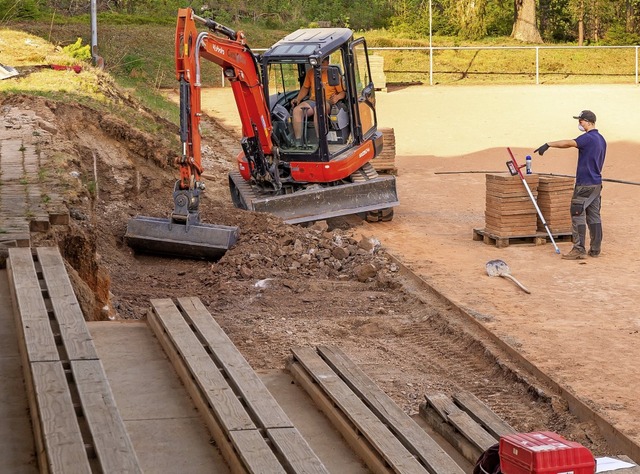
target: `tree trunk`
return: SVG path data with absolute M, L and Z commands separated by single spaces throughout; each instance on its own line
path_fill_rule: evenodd
M 536 23 L 536 0 L 515 0 L 515 20 L 511 36 L 515 39 L 523 42 L 532 43 L 542 43 L 543 41 L 538 30 Z
M 584 23 L 582 18 L 581 17 L 578 21 L 578 46 L 583 46 L 584 40 Z
M 466 39 L 478 40 L 486 35 L 485 15 L 486 10 L 487 0 L 457 0 L 456 5 L 457 19 L 459 27 L 459 35 Z
M 584 7 L 584 0 L 580 0 L 580 7 L 578 23 L 578 46 L 583 46 L 584 40 L 584 14 L 585 16 Z

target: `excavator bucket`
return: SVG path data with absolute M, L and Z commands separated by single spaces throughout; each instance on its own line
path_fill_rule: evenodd
M 396 187 L 395 176 L 387 175 L 364 181 L 344 184 L 328 187 L 319 186 L 316 188 L 278 196 L 259 196 L 254 190 L 242 177 L 238 171 L 229 173 L 229 181 L 232 197 L 236 207 L 259 212 L 267 212 L 282 218 L 286 222 L 292 224 L 322 220 L 334 217 L 365 213 L 378 210 L 391 208 L 399 205 Z
M 228 249 L 235 244 L 238 237 L 238 227 L 206 224 L 198 222 L 186 224 L 174 222 L 169 219 L 137 216 L 128 222 L 125 240 L 129 246 L 140 252 L 145 253 L 161 254 L 186 258 L 216 260 L 223 256 Z

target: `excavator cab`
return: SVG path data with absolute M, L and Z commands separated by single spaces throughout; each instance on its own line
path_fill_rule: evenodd
M 238 156 L 239 172 L 230 173 L 230 189 L 235 205 L 240 208 L 275 213 L 291 223 L 304 222 L 351 214 L 361 214 L 371 220 L 391 220 L 393 213 L 392 208 L 398 204 L 394 176 L 379 176 L 370 161 L 382 151 L 382 135 L 377 129 L 377 118 L 375 110 L 375 90 L 371 77 L 366 44 L 363 38 L 354 40 L 352 30 L 345 28 L 316 28 L 298 30 L 279 41 L 257 58 L 260 68 L 265 98 L 272 125 L 273 163 L 278 169 L 278 189 L 261 190 L 258 181 L 250 175 L 252 158 L 245 153 Z M 292 102 L 303 87 L 308 74 L 313 75 L 314 90 L 309 92 L 307 99 L 315 99 L 314 114 L 296 114 Z M 345 92 L 344 97 L 334 104 L 329 105 L 327 90 Z

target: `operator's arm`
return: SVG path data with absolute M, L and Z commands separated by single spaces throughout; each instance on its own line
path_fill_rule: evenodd
M 300 90 L 297 96 L 292 100 L 292 104 L 295 106 L 299 104 L 308 94 L 310 89 L 309 88 L 309 87 L 303 85 Z
M 571 138 L 567 140 L 560 140 L 546 143 L 534 150 L 534 153 L 539 153 L 540 157 L 550 148 L 565 148 L 578 147 L 577 142 Z
M 346 93 L 343 89 L 342 91 L 336 93 L 332 95 L 328 98 L 328 101 L 330 105 L 334 105 L 335 104 L 346 97 Z

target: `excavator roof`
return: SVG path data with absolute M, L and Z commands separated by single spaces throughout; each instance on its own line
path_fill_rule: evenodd
M 264 59 L 279 60 L 296 60 L 314 58 L 319 59 L 336 50 L 351 39 L 353 35 L 352 29 L 344 28 L 308 28 L 295 31 L 276 43 L 262 55 Z

